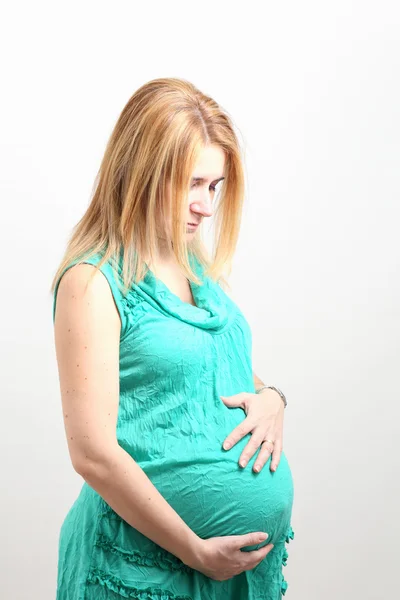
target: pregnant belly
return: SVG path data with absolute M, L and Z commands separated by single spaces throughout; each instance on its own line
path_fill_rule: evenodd
M 154 485 L 167 501 L 196 534 L 204 539 L 216 536 L 245 534 L 254 531 L 264 531 L 269 534 L 268 541 L 273 543 L 280 540 L 287 530 L 290 520 L 293 501 L 293 485 L 292 474 L 285 453 L 282 452 L 279 465 L 275 473 L 270 470 L 271 457 L 258 474 L 252 470 L 258 451 L 251 459 L 245 468 L 240 467 L 238 461 L 251 436 L 247 435 L 228 451 L 222 449 L 222 442 L 232 429 L 228 427 L 225 432 L 220 430 L 204 439 L 193 439 L 177 440 L 170 456 L 168 458 L 168 447 L 164 446 L 164 455 L 162 459 L 155 458 L 141 465 Z
M 257 531 L 268 532 L 267 541 L 255 545 L 243 546 L 242 551 L 250 551 L 271 542 L 275 544 L 274 551 L 280 565 L 285 539 L 288 534 L 291 518 L 293 498 L 293 484 L 291 471 L 285 453 L 282 452 L 279 466 L 275 472 L 270 472 L 270 458 L 259 474 L 252 470 L 257 454 L 252 457 L 244 470 L 237 462 L 251 435 L 247 435 L 228 451 L 222 450 L 222 442 L 242 418 L 235 413 L 236 423 L 218 420 L 218 427 L 200 422 L 197 433 L 192 431 L 192 435 L 182 435 L 183 428 L 179 427 L 175 436 L 171 434 L 171 427 L 162 438 L 159 431 L 153 429 L 151 441 L 148 434 L 142 436 L 140 444 L 132 442 L 139 437 L 120 432 L 119 441 L 138 463 L 161 494 L 188 526 L 202 539 L 219 536 L 241 535 Z M 93 523 L 95 541 L 92 557 L 92 565 L 105 573 L 110 573 L 127 582 L 140 583 L 157 582 L 157 587 L 163 586 L 170 571 L 185 571 L 188 567 L 172 554 L 168 552 L 126 522 L 109 507 L 103 499 L 99 498 L 101 507 L 97 519 L 93 521 L 93 512 L 89 503 L 82 501 L 80 505 L 80 522 L 82 526 L 82 535 L 88 536 L 87 523 Z M 131 566 L 140 564 L 140 570 Z
M 202 539 L 218 536 L 240 535 L 255 531 L 268 532 L 268 540 L 255 545 L 241 547 L 243 551 L 251 551 L 270 542 L 274 543 L 272 569 L 281 564 L 284 550 L 284 542 L 290 527 L 293 496 L 293 485 L 291 472 L 286 456 L 282 453 L 280 463 L 276 472 L 270 472 L 270 458 L 259 474 L 253 471 L 254 456 L 243 470 L 238 464 L 238 459 L 250 436 L 246 436 L 228 452 L 222 449 L 218 436 L 216 443 L 195 444 L 191 438 L 177 442 L 174 452 L 168 453 L 166 446 L 161 447 L 165 458 L 154 458 L 138 462 L 157 489 L 183 520 Z M 82 526 L 82 535 L 87 539 L 89 527 L 95 527 L 94 537 L 95 541 L 91 557 L 91 565 L 108 579 L 112 576 L 134 587 L 152 584 L 159 589 L 168 583 L 171 570 L 176 573 L 176 582 L 181 581 L 180 573 L 190 568 L 174 555 L 168 552 L 127 523 L 120 517 L 100 498 L 101 509 L 94 520 L 91 505 L 82 498 L 79 522 Z
M 268 542 L 280 543 L 286 535 L 290 523 L 293 500 L 293 485 L 292 474 L 285 453 L 281 454 L 280 462 L 275 473 L 270 470 L 271 457 L 258 474 L 252 469 L 259 451 L 252 457 L 245 468 L 239 467 L 239 459 L 252 434 L 245 436 L 229 450 L 222 449 L 222 442 L 236 426 L 243 421 L 243 413 L 240 409 L 230 410 L 217 404 L 217 411 L 209 410 L 206 415 L 197 414 L 197 418 L 171 418 L 166 428 L 162 429 L 155 423 L 144 428 L 141 435 L 133 435 L 129 429 L 119 431 L 119 442 L 138 463 L 160 493 L 192 530 L 203 539 L 217 536 L 240 535 L 256 531 L 268 532 Z M 132 528 L 123 535 L 139 548 L 144 546 L 147 539 Z M 267 543 L 263 542 L 256 546 L 247 546 L 245 550 L 251 550 Z

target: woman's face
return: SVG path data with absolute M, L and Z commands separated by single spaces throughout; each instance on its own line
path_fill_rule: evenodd
M 215 208 L 213 203 L 215 195 L 217 194 L 224 178 L 225 155 L 221 148 L 216 145 L 209 145 L 202 150 L 198 161 L 192 174 L 187 201 L 186 214 L 185 219 L 187 240 L 190 241 L 193 237 L 204 218 L 212 216 Z M 164 236 L 160 233 L 158 237 L 160 242 L 164 240 Z M 171 221 L 168 226 L 171 228 Z M 196 224 L 195 226 L 189 224 Z
M 225 156 L 223 150 L 218 145 L 210 145 L 203 149 L 192 175 L 188 197 L 186 217 L 186 231 L 189 238 L 194 235 L 203 219 L 213 215 L 214 209 L 213 200 L 221 184 L 219 184 L 224 178 L 224 174 Z M 194 223 L 194 226 L 189 225 Z

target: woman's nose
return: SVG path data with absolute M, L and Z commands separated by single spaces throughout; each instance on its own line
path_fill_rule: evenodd
M 212 199 L 206 194 L 199 198 L 195 202 L 191 203 L 190 207 L 192 211 L 200 214 L 206 217 L 212 216 L 213 212 Z

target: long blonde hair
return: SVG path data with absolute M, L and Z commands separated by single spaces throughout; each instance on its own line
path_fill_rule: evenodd
M 225 270 L 229 275 L 239 234 L 244 198 L 244 173 L 240 146 L 230 117 L 214 100 L 200 91 L 191 82 L 176 78 L 159 78 L 150 81 L 139 88 L 127 102 L 111 134 L 95 180 L 94 191 L 89 207 L 72 232 L 65 253 L 53 279 L 51 287 L 52 293 L 64 270 L 74 261 L 84 262 L 86 258 L 98 253 L 103 255 L 97 269 L 106 261 L 119 261 L 122 254 L 122 283 L 128 291 L 134 281 L 139 282 L 145 275 L 145 255 L 153 257 L 158 247 L 156 221 L 168 241 L 178 263 L 187 277 L 197 283 L 201 283 L 189 264 L 188 247 L 205 269 L 205 274 L 225 285 Z M 214 256 L 212 260 L 198 230 L 190 243 L 186 243 L 185 228 L 187 196 L 193 170 L 203 147 L 216 144 L 223 150 L 225 158 L 225 178 L 215 213 Z M 170 238 L 167 234 L 167 219 L 172 216 Z

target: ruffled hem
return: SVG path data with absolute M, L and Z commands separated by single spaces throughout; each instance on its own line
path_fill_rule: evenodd
M 285 538 L 285 542 L 288 543 L 290 542 L 290 539 L 294 539 L 294 531 L 291 525 L 290 525 Z M 284 596 L 286 592 L 288 587 L 288 584 L 282 573 L 281 590 L 281 594 Z M 286 547 L 285 546 L 282 556 L 282 566 L 287 566 L 288 554 Z
M 165 570 L 185 572 L 188 573 L 192 573 L 193 569 L 184 563 L 176 556 L 164 550 L 157 552 L 141 552 L 134 550 L 125 550 L 119 547 L 108 539 L 103 535 L 98 535 L 95 545 L 103 549 L 121 557 L 128 562 L 134 563 L 143 566 L 158 567 Z
M 99 569 L 92 569 L 89 573 L 87 579 L 87 584 L 95 584 L 103 586 L 124 598 L 128 598 L 136 600 L 192 600 L 188 595 L 177 595 L 170 591 L 159 588 L 153 588 L 149 587 L 145 588 L 137 588 L 126 584 L 122 580 Z

